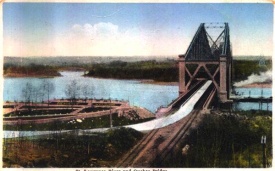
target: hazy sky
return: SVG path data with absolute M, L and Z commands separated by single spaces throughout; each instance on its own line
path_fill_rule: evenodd
M 272 55 L 273 23 L 273 4 L 267 4 L 208 4 L 172 3 L 174 4 L 160 3 L 130 3 L 126 4 L 118 3 L 82 3 L 78 4 L 62 3 L 3 3 L 4 56 L 104 56 L 173 55 L 184 54 L 200 23 L 205 22 L 228 22 L 229 24 L 233 55 Z

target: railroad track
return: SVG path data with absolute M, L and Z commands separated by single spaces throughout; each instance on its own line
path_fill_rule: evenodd
M 158 131 L 158 129 L 155 129 L 151 131 L 143 138 L 142 139 L 135 147 L 134 145 L 134 148 L 123 157 L 122 160 L 121 160 L 117 163 L 116 167 L 127 167 L 131 166 L 132 163 L 137 156 L 146 146 L 152 139 L 156 134 Z
M 157 138 L 161 137 L 162 135 L 162 130 L 167 129 L 171 129 L 170 125 L 164 128 L 158 129 L 153 130 L 144 137 L 140 142 L 117 163 L 116 167 L 140 167 L 140 163 L 144 163 L 142 157 L 147 159 L 146 164 L 149 166 L 151 166 L 156 162 L 160 163 L 164 161 L 166 157 L 172 151 L 174 146 L 179 143 L 183 136 L 187 133 L 199 114 L 200 114 L 201 110 L 206 103 L 209 103 L 209 93 L 211 97 L 211 93 L 213 91 L 213 87 L 210 87 L 205 94 L 207 95 L 201 99 L 203 100 L 199 100 L 197 106 L 196 104 L 196 109 L 195 109 L 186 117 L 180 121 L 180 126 L 174 127 L 177 129 L 173 129 L 173 135 L 169 136 L 166 135 L 165 140 L 159 144 L 148 143 L 151 142 L 157 142 Z M 148 151 L 153 148 L 158 149 L 158 153 L 154 155 L 149 153 L 149 157 L 145 157 L 142 155 L 147 155 L 145 154 L 150 152 Z
M 174 146 L 179 143 L 179 142 L 182 138 L 188 131 L 199 114 L 200 114 L 201 110 L 202 109 L 209 104 L 213 97 L 214 92 L 216 91 L 215 87 L 211 86 L 207 91 L 205 96 L 201 98 L 203 100 L 199 100 L 197 106 L 195 107 L 197 108 L 192 111 L 190 119 L 185 123 L 187 124 L 182 125 L 178 131 L 175 136 L 172 137 L 169 141 L 168 145 L 162 148 L 163 149 L 157 160 L 158 160 L 159 163 L 162 163 L 169 154 L 170 153 L 172 152 Z M 155 160 L 156 162 L 156 159 Z

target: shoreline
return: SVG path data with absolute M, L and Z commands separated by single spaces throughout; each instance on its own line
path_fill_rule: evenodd
M 46 75 L 32 74 L 28 75 L 30 74 L 14 74 L 10 73 L 8 74 L 3 74 L 3 77 L 6 78 L 35 78 L 33 77 L 42 78 L 46 78 L 61 77 L 62 75 L 60 73 L 55 75 Z
M 150 80 L 146 80 L 140 79 L 142 80 L 137 80 L 141 83 L 147 84 L 160 85 L 174 86 L 178 86 L 178 82 L 170 82 L 158 81 Z

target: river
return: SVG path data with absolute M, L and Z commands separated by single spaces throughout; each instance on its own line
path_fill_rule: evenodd
M 53 83 L 55 86 L 54 92 L 51 94 L 51 98 L 67 98 L 64 90 L 67 84 L 76 79 L 78 85 L 86 85 L 90 88 L 90 92 L 93 92 L 88 96 L 91 98 L 102 98 L 124 100 L 128 100 L 132 106 L 133 105 L 143 107 L 154 113 L 159 106 L 166 106 L 175 99 L 178 95 L 178 86 L 172 85 L 160 85 L 143 83 L 137 80 L 127 80 L 105 79 L 86 77 L 82 77 L 83 72 L 61 72 L 62 77 L 46 78 L 4 78 L 4 101 L 21 101 L 24 99 L 21 95 L 22 93 L 22 89 L 27 83 L 31 83 L 38 86 L 45 79 Z M 254 97 L 263 95 L 265 97 L 270 97 L 272 94 L 271 88 L 236 88 L 235 91 L 243 96 L 249 96 Z M 54 132 L 50 131 L 37 131 L 33 132 L 29 131 L 4 131 L 4 137 L 6 138 L 30 136 L 39 135 L 48 135 Z M 259 109 L 259 103 L 234 103 L 234 110 L 242 110 Z M 267 104 L 265 103 L 262 107 L 263 111 L 267 109 L 271 112 L 272 108 L 271 103 Z
M 131 105 L 143 107 L 151 111 L 151 112 L 155 112 L 158 107 L 162 106 L 166 106 L 174 100 L 178 95 L 178 86 L 172 85 L 162 85 L 143 83 L 137 80 L 128 80 L 106 79 L 87 77 L 82 77 L 83 72 L 73 72 L 65 71 L 61 73 L 62 77 L 46 78 L 4 78 L 4 101 L 20 101 L 24 100 L 22 93 L 22 89 L 26 84 L 28 82 L 34 85 L 39 85 L 45 79 L 53 83 L 55 88 L 53 92 L 50 97 L 51 99 L 56 98 L 66 98 L 65 89 L 67 85 L 75 79 L 78 85 L 88 85 L 90 92 L 89 98 L 97 98 L 125 100 L 129 102 Z M 265 97 L 270 97 L 272 94 L 271 88 L 236 88 L 236 92 L 245 96 L 249 96 L 254 97 L 263 95 Z M 259 109 L 259 103 L 239 103 L 234 105 L 236 110 L 240 110 Z M 272 106 L 271 103 L 267 104 L 266 103 L 262 105 L 262 109 L 272 110 Z M 84 97 L 84 96 L 80 94 L 80 97 Z

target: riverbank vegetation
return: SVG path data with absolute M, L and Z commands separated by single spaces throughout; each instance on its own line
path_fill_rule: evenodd
M 93 65 L 92 69 L 84 76 L 98 77 L 105 78 L 128 79 L 150 79 L 155 81 L 172 82 L 178 82 L 178 78 L 179 72 L 178 65 L 176 60 L 172 60 L 163 62 L 151 61 L 145 61 L 130 63 L 119 61 L 115 61 L 110 63 Z M 258 75 L 262 72 L 265 72 L 272 69 L 272 61 L 270 60 L 265 61 L 264 64 L 260 64 L 259 61 L 251 60 L 253 61 L 243 60 L 237 60 L 233 62 L 233 76 L 234 82 L 236 82 L 247 79 L 252 73 Z
M 177 81 L 178 77 L 178 70 L 177 66 L 176 61 L 170 60 L 172 61 L 158 62 L 154 60 L 152 61 L 143 61 L 130 63 L 121 61 L 116 61 L 106 64 L 97 64 L 93 65 L 92 69 L 84 76 L 87 76 L 105 78 L 126 79 L 151 79 L 156 81 L 160 81 L 171 82 Z
M 7 64 L 5 65 L 4 66 L 4 76 L 7 77 L 52 77 L 61 76 L 61 75 L 55 67 L 50 66 L 46 66 L 42 65 L 32 64 L 25 66 L 16 65 L 12 64 Z
M 150 79 L 155 81 L 170 82 L 178 82 L 178 66 L 176 58 L 149 58 L 113 57 L 67 57 L 45 58 L 22 58 L 20 63 L 19 58 L 5 57 L 4 64 L 4 76 L 42 76 L 59 76 L 58 72 L 66 70 L 73 71 L 87 71 L 84 76 L 105 78 L 126 79 Z M 238 59 L 233 61 L 233 80 L 236 82 L 246 79 L 252 74 L 258 74 L 272 69 L 272 63 L 271 59 L 267 59 L 263 60 L 258 58 L 254 60 L 244 60 L 245 58 Z
M 251 74 L 259 75 L 261 71 L 262 72 L 265 72 L 272 69 L 272 61 L 270 60 L 263 61 L 253 60 L 237 60 L 233 61 L 233 78 L 235 82 L 236 82 L 247 79 Z
M 33 168 L 51 168 L 49 167 L 61 168 L 86 167 L 84 168 L 95 167 L 113 167 L 118 159 L 143 137 L 143 134 L 132 129 L 128 128 L 121 128 L 119 129 L 114 129 L 110 130 L 106 133 L 95 133 L 88 135 L 81 135 L 77 136 L 56 134 L 51 136 L 45 136 L 38 139 L 25 139 L 21 138 L 13 139 L 5 139 L 3 142 L 4 146 L 3 153 L 3 168 L 7 167 L 10 168 L 20 167 Z
M 262 163 L 263 149 L 262 151 L 261 137 L 266 135 L 266 145 L 267 167 L 272 167 L 272 116 L 271 112 L 263 111 L 243 111 L 236 114 L 206 115 L 198 129 L 193 130 L 188 139 L 181 143 L 180 146 L 181 147 L 171 159 L 165 163 L 162 163 L 161 166 L 170 167 L 180 167 L 203 168 L 257 168 L 263 167 Z M 186 147 L 187 144 L 190 147 L 188 151 L 183 154 L 182 148 Z

